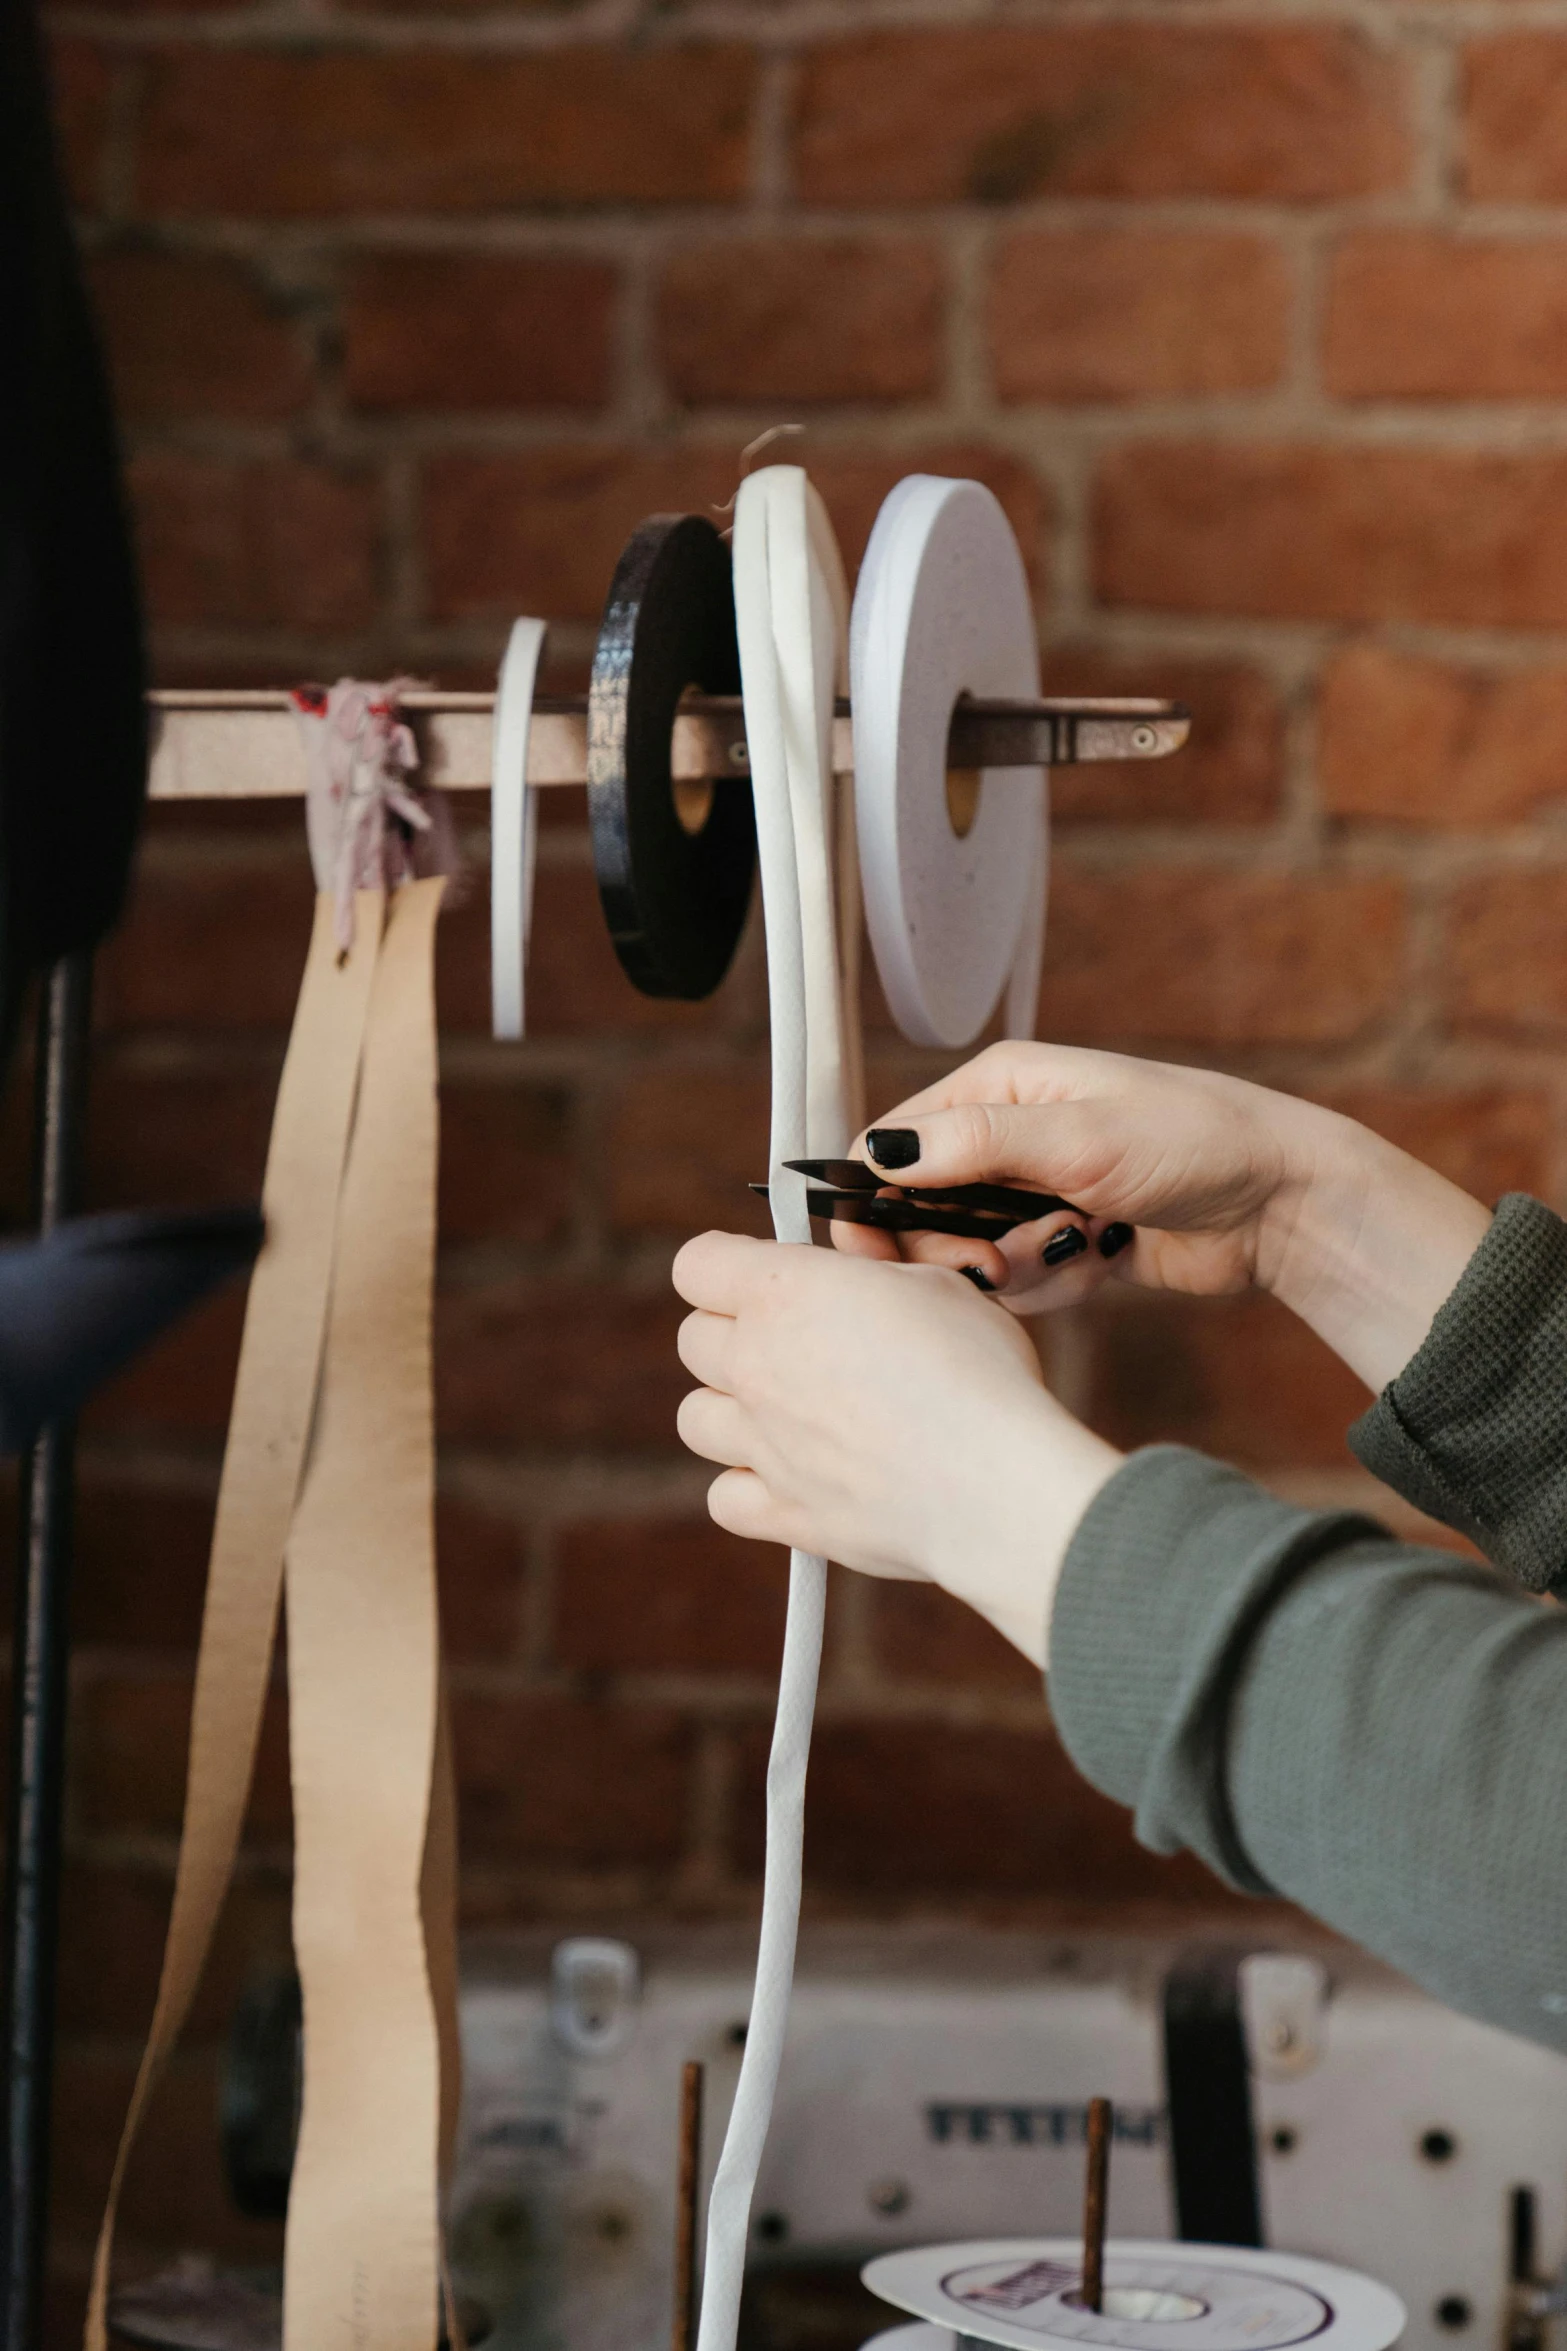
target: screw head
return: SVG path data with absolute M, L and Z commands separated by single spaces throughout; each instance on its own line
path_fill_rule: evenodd
M 873 2182 L 866 2193 L 872 2211 L 885 2218 L 895 2217 L 906 2211 L 912 2202 L 912 2191 L 905 2180 L 889 2177 Z
M 1437 2325 L 1448 2331 L 1458 2331 L 1467 2327 L 1471 2322 L 1473 2315 L 1472 2305 L 1466 2296 L 1451 2293 L 1443 2297 L 1436 2303 L 1433 2314 Z
M 1150 725 L 1140 725 L 1133 729 L 1131 740 L 1133 749 L 1140 753 L 1149 753 L 1156 747 L 1157 739 L 1155 730 Z

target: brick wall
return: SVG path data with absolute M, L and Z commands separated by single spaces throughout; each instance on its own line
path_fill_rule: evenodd
M 408 667 L 455 684 L 486 679 L 515 610 L 553 615 L 555 679 L 580 681 L 615 553 L 645 510 L 724 499 L 752 434 L 791 418 L 855 559 L 882 492 L 911 466 L 979 474 L 1004 500 L 1031 564 L 1053 685 L 1186 694 L 1198 743 L 1169 765 L 1060 776 L 1046 1031 L 1231 1066 L 1349 1108 L 1479 1190 L 1560 1190 L 1567 877 L 1567 30 L 1506 0 L 1012 0 L 607 0 L 467 6 L 460 0 L 107 0 L 57 11 L 61 117 L 124 413 L 161 669 L 170 681 L 239 682 Z M 620 982 L 596 914 L 579 806 L 562 794 L 545 833 L 533 1040 L 520 1051 L 487 1041 L 484 890 L 444 924 L 445 1250 L 440 1340 L 446 1602 L 457 1680 L 470 1918 L 584 1921 L 749 1909 L 783 1569 L 705 1525 L 701 1474 L 673 1445 L 671 1245 L 702 1222 L 743 1222 L 764 1151 L 765 1018 L 755 939 L 711 1006 L 655 1007 Z M 178 1815 L 192 1642 L 237 1319 L 222 1304 L 102 1403 L 85 1453 L 60 2199 L 62 2277 L 77 2276 L 150 1996 Z M 1029 1674 L 983 1627 L 926 1592 L 839 1582 L 812 1791 L 811 1898 L 818 1908 L 1133 1918 L 1222 1900 L 1195 1865 L 1153 1861 L 1064 1766 Z M 105 1204 L 253 1191 L 308 918 L 298 819 L 247 812 L 152 822 L 130 928 L 105 960 L 92 1185 Z M 1355 1387 L 1310 1338 L 1264 1305 L 1171 1306 L 1122 1298 L 1049 1334 L 1052 1375 L 1119 1442 L 1171 1435 L 1211 1447 L 1309 1498 L 1362 1491 L 1341 1442 Z M 248 1962 L 285 1944 L 286 1773 L 282 1721 L 270 1729 L 245 1876 L 196 2034 L 132 2187 L 130 2248 L 259 2241 L 224 2218 L 210 2167 L 211 2044 Z M 922 1068 L 873 1011 L 872 1100 L 886 1103 Z

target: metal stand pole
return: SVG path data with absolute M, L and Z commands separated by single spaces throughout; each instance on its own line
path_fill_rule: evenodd
M 43 1431 L 24 1467 L 13 1655 L 14 1678 L 4 1931 L 7 2074 L 4 2197 L 5 2261 L 3 2351 L 38 2351 L 47 2244 L 51 2100 L 68 1652 L 74 1427 L 63 1423 Z M 39 1229 L 46 1233 L 74 1208 L 78 1192 L 87 1085 L 92 958 L 84 952 L 56 963 L 46 976 L 40 1012 L 35 1129 L 35 1188 Z

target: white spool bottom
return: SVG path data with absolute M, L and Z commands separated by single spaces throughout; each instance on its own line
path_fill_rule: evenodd
M 1086 2310 L 1080 2299 L 1082 2246 L 1076 2238 L 976 2242 L 914 2249 L 877 2257 L 861 2273 L 871 2290 L 923 2323 L 874 2338 L 883 2351 L 955 2351 L 954 2337 L 1016 2351 L 1047 2351 L 1054 2346 L 1100 2346 L 1105 2351 L 1281 2351 L 1308 2342 L 1327 2351 L 1386 2351 L 1402 2334 L 1406 2313 L 1396 2294 L 1380 2283 L 1331 2263 L 1272 2251 L 1120 2240 L 1105 2246 L 1103 2311 Z

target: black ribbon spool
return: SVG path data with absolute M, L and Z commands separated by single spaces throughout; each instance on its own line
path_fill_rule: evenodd
M 671 735 L 681 694 L 690 686 L 714 695 L 739 692 L 740 678 L 730 554 L 715 526 L 701 515 L 654 515 L 639 526 L 618 561 L 595 653 L 589 695 L 587 771 L 593 852 L 601 902 L 617 956 L 633 985 L 646 996 L 698 1000 L 713 994 L 730 965 L 748 913 L 756 855 L 750 782 L 737 778 L 714 787 L 700 828 L 688 830 L 677 808 L 671 769 Z

